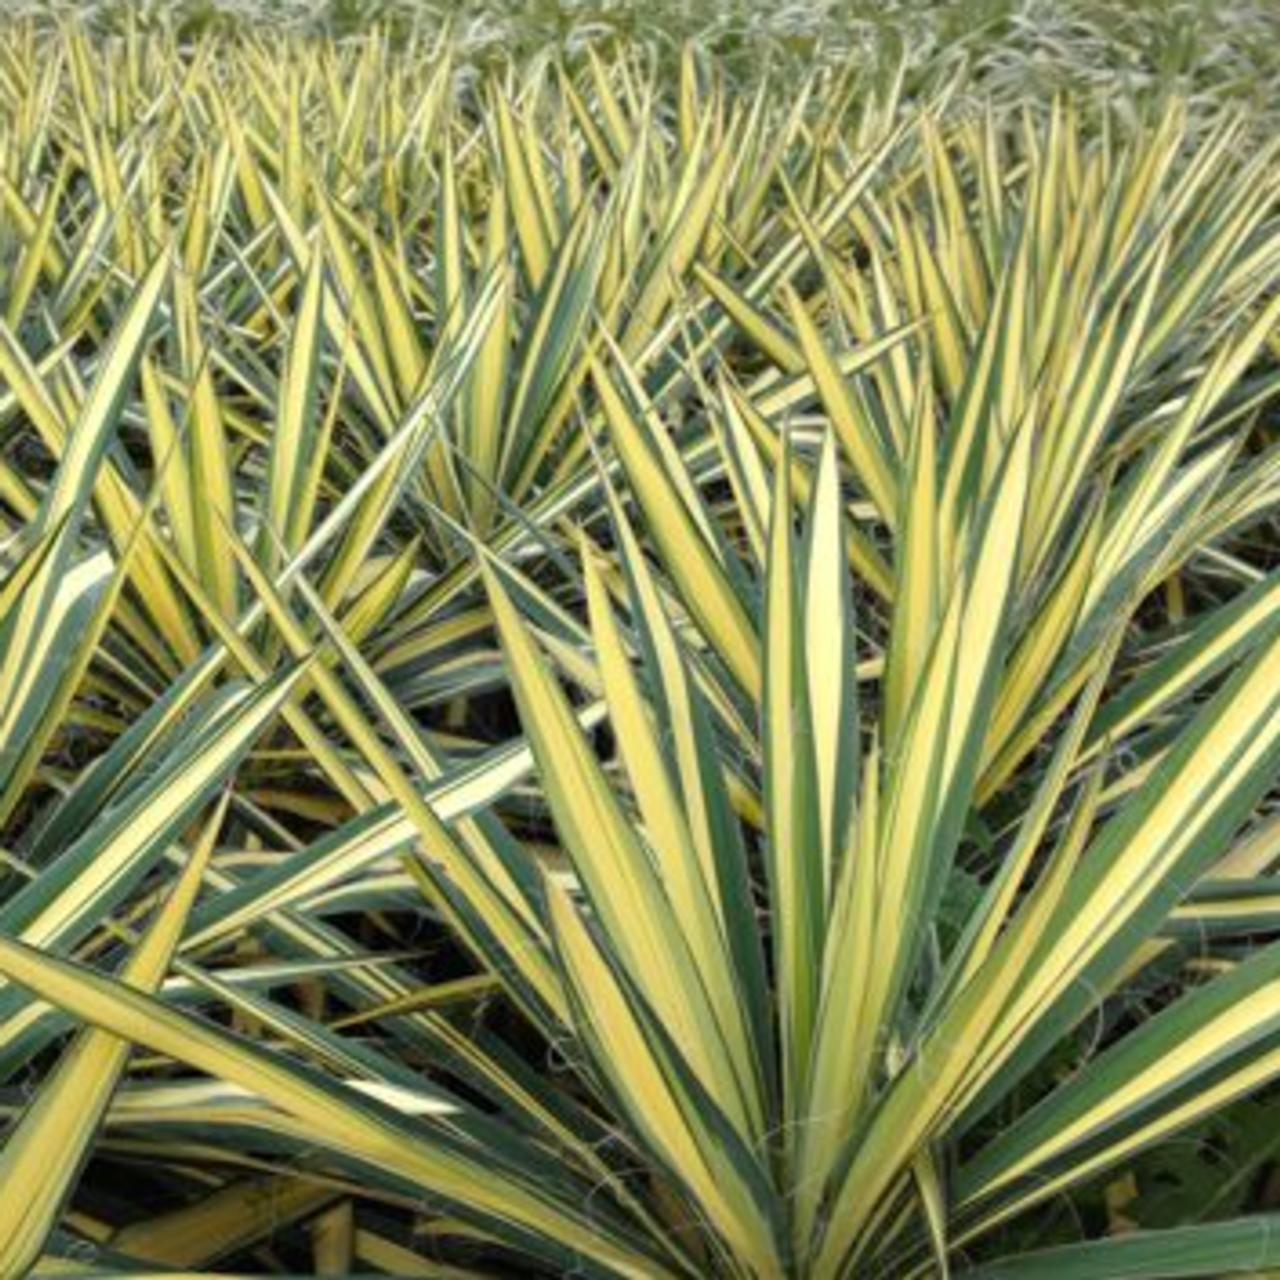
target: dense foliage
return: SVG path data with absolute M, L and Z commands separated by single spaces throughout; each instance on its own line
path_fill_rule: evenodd
M 1031 96 L 991 44 L 968 73 L 946 59 L 815 56 L 748 79 L 710 39 L 660 56 L 651 40 L 572 42 L 499 62 L 441 28 L 400 24 L 338 38 L 311 27 L 180 24 L 103 11 L 90 26 L 12 20 L 0 30 L 0 1247 L 0 1275 L 203 1273 L 812 1277 L 1204 1275 L 1280 1266 L 1275 1217 L 1280 1010 L 1280 823 L 1266 800 L 1280 772 L 1280 586 L 1276 540 L 1280 162 L 1224 93 Z

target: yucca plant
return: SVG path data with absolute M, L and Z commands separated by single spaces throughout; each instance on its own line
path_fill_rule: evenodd
M 671 75 L 636 45 L 510 64 L 483 79 L 449 39 L 327 41 L 266 33 L 180 39 L 127 21 L 118 39 L 15 22 L 0 37 L 0 197 L 5 209 L 0 405 L 0 1066 L 8 1124 L 0 1154 L 0 1275 L 210 1269 L 421 1275 L 833 1276 L 1204 1274 L 1279 1266 L 1267 1215 L 1069 1243 L 1051 1211 L 1066 1196 L 1093 1207 L 1168 1140 L 1249 1101 L 1273 1122 L 1265 1088 L 1277 1072 L 1276 827 L 1264 800 L 1280 768 L 1280 597 L 1268 524 L 1280 479 L 1272 425 L 1280 253 L 1275 150 L 1249 148 L 1246 122 L 1171 105 L 1141 120 L 1067 101 L 969 110 L 962 81 L 919 96 L 820 68 L 799 85 L 740 88 L 692 45 Z

